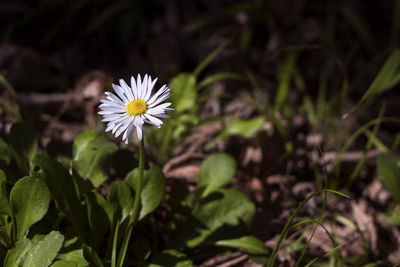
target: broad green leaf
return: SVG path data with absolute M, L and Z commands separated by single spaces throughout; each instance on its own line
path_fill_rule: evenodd
M 24 261 L 24 266 L 37 266 L 46 267 L 50 265 L 56 257 L 58 252 L 61 248 L 63 244 L 64 240 L 64 236 L 60 233 L 56 231 L 52 231 L 40 241 L 34 245 L 34 246 L 29 252 L 27 256 Z
M 49 267 L 77 267 L 77 263 L 68 261 L 59 260 L 55 262 Z
M 245 138 L 249 138 L 256 134 L 257 132 L 261 130 L 261 129 L 264 124 L 264 118 L 260 117 L 255 118 L 247 120 L 235 120 L 229 123 L 217 138 L 216 141 L 217 142 L 224 140 L 229 137 L 234 135 L 238 135 Z
M 85 259 L 83 255 L 83 250 L 81 249 L 76 249 L 78 250 L 73 250 L 68 252 L 64 254 L 61 254 L 57 257 L 61 260 L 77 263 L 77 267 L 85 267 L 89 266 L 89 264 Z
M 109 189 L 108 199 L 111 204 L 112 202 L 114 213 L 114 222 L 119 218 L 121 222 L 128 216 L 131 211 L 133 207 L 133 201 L 134 203 L 133 197 L 132 190 L 125 181 L 114 181 L 111 185 Z
M 9 155 L 9 151 L 7 143 L 6 144 L 2 138 L 0 138 L 0 161 L 4 161 L 7 165 L 9 162 L 10 157 Z
M 78 173 L 82 178 L 90 180 L 96 188 L 108 178 L 107 171 L 110 167 L 111 160 L 113 155 L 118 149 L 117 145 L 111 142 L 105 137 L 103 133 L 92 131 L 88 131 L 75 138 L 73 146 L 73 164 Z
M 215 153 L 207 158 L 201 165 L 198 177 L 198 187 L 204 187 L 203 197 L 208 195 L 211 192 L 222 187 L 230 182 L 234 176 L 236 169 L 236 163 L 232 156 L 224 153 Z
M 35 156 L 37 149 L 37 140 L 35 132 L 33 128 L 26 124 L 21 122 L 16 122 L 12 127 L 10 133 L 10 144 L 11 148 L 14 153 L 18 167 L 22 172 L 27 174 L 29 169 L 29 161 Z
M 83 245 L 83 254 L 85 259 L 89 262 L 89 266 L 94 267 L 104 267 L 104 266 L 100 258 L 94 250 L 90 247 L 86 245 Z
M 177 112 L 181 113 L 190 109 L 196 104 L 197 93 L 196 82 L 196 78 L 194 75 L 187 73 L 182 73 L 170 80 L 169 86 L 173 94 L 171 98 L 173 105 Z
M 14 248 L 9 250 L 7 253 L 4 263 L 4 267 L 18 267 L 23 266 L 23 262 L 29 251 L 34 247 L 34 244 L 31 240 L 27 239 L 20 239 L 16 244 Z
M 38 155 L 31 161 L 31 175 L 39 177 L 45 181 L 59 211 L 65 215 L 67 220 L 71 223 L 73 228 L 76 232 L 81 241 L 85 241 L 88 234 L 89 226 L 86 217 L 86 212 L 81 204 L 81 200 L 78 198 L 79 194 L 76 190 L 73 178 L 63 166 L 57 160 L 45 155 Z
M 211 193 L 205 198 L 199 198 L 199 194 L 201 194 L 201 190 L 196 190 L 191 192 L 186 200 L 187 204 L 191 211 L 185 220 L 180 221 L 173 233 L 171 233 L 171 247 L 182 249 L 185 248 L 193 248 L 199 245 L 206 240 L 211 241 L 234 238 L 246 229 L 251 222 L 255 212 L 255 206 L 243 193 L 230 189 L 220 189 Z
M 109 226 L 112 222 L 113 216 L 113 209 L 111 203 L 104 199 L 102 195 L 96 192 L 90 192 L 87 196 L 87 205 L 89 224 L 91 228 L 91 238 L 93 246 L 97 248 L 107 231 Z
M 175 250 L 164 250 L 161 254 L 157 255 L 152 261 L 152 263 L 148 266 L 151 267 L 167 267 L 165 266 L 172 267 L 191 267 L 193 266 L 193 262 L 184 254 Z
M 141 195 L 141 204 L 139 220 L 148 214 L 155 210 L 164 198 L 165 190 L 165 179 L 161 169 L 157 165 L 150 163 L 150 170 L 144 170 L 143 185 Z M 139 170 L 135 169 L 126 176 L 126 181 L 136 192 L 138 175 Z
M 3 170 L 0 169 L 0 214 L 5 214 L 11 217 L 12 217 L 11 206 L 10 208 L 9 200 L 6 188 L 6 176 Z
M 48 209 L 50 201 L 50 193 L 45 183 L 38 178 L 28 176 L 17 181 L 10 193 L 10 202 L 13 213 L 15 217 L 17 229 L 17 239 L 21 239 L 25 234 L 29 227 L 40 220 L 46 213 Z
M 218 240 L 215 244 L 215 245 L 228 247 L 240 249 L 244 250 L 246 253 L 251 254 L 266 254 L 267 252 L 266 248 L 263 242 L 260 241 L 260 240 L 253 236 L 244 236 L 239 238 L 226 240 Z
M 391 154 L 382 154 L 378 157 L 377 164 L 377 168 L 379 175 L 381 175 L 383 180 L 383 184 L 389 189 L 395 202 L 399 204 L 400 202 L 400 169 L 397 164 L 395 160 Z

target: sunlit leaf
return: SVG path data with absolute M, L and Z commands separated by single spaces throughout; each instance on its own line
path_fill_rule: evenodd
M 50 201 L 50 193 L 45 183 L 37 177 L 26 177 L 17 181 L 10 193 L 10 202 L 13 213 L 15 217 L 17 229 L 17 239 L 21 239 L 29 228 L 31 226 L 42 218 L 46 213 L 48 209 Z
M 192 108 L 195 104 L 197 96 L 196 79 L 194 75 L 187 73 L 182 73 L 170 80 L 169 86 L 173 93 L 171 100 L 176 111 L 181 113 Z
M 111 142 L 105 137 L 103 133 L 92 131 L 88 131 L 75 138 L 73 146 L 73 164 L 78 173 L 82 178 L 90 180 L 96 188 L 108 178 L 107 171 L 110 167 L 111 160 L 113 155 L 118 149 L 117 145 Z
M 141 195 L 141 206 L 139 220 L 145 216 L 155 210 L 164 198 L 165 185 L 165 179 L 161 169 L 157 165 L 150 163 L 150 169 L 144 171 L 143 184 Z M 137 185 L 138 173 L 138 169 L 135 169 L 127 175 L 126 181 L 136 192 Z
M 196 190 L 191 193 L 186 200 L 187 205 L 190 209 L 190 214 L 186 215 L 186 219 L 180 221 L 176 227 L 176 231 L 172 232 L 170 237 L 171 241 L 171 247 L 182 249 L 183 248 L 192 248 L 197 246 L 206 240 L 213 241 L 239 237 L 249 225 L 255 213 L 255 206 L 245 195 L 235 190 L 227 189 L 220 189 L 211 193 L 205 198 L 198 198 L 203 190 Z
M 50 265 L 57 255 L 58 252 L 61 248 L 64 241 L 64 236 L 60 233 L 56 231 L 52 231 L 40 241 L 34 245 L 34 246 L 29 252 L 26 257 L 24 261 L 24 266 L 41 266 L 46 267 Z
M 59 260 L 55 262 L 49 267 L 77 267 L 77 264 L 74 262 Z
M 61 254 L 57 257 L 60 259 L 66 261 L 73 262 L 77 264 L 77 267 L 84 267 L 88 266 L 88 262 L 85 259 L 83 255 L 83 250 L 81 249 L 76 249 L 78 250 L 73 250 L 68 252 L 64 254 Z
M 244 236 L 239 238 L 226 240 L 220 240 L 214 243 L 219 246 L 223 246 L 240 249 L 244 250 L 246 253 L 253 254 L 266 254 L 267 252 L 266 248 L 263 242 L 260 241 L 260 240 L 253 236 Z
M 234 159 L 230 155 L 223 153 L 217 153 L 208 157 L 201 165 L 198 177 L 199 181 L 198 182 L 198 187 L 204 187 L 203 197 L 208 195 L 211 192 L 222 187 L 227 184 L 231 181 L 236 171 L 236 163 Z
M 264 118 L 260 117 L 255 118 L 247 120 L 235 120 L 229 123 L 224 129 L 218 137 L 217 136 L 216 142 L 219 142 L 229 137 L 234 135 L 238 135 L 243 137 L 245 138 L 249 138 L 251 137 L 259 131 L 260 131 L 262 127 L 264 124 Z
M 10 249 L 7 253 L 4 263 L 4 267 L 11 267 L 22 266 L 22 264 L 29 251 L 34 247 L 34 243 L 31 240 L 27 239 L 20 239 L 16 244 L 14 248 Z

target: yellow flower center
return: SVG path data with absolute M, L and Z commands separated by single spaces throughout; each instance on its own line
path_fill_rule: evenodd
M 127 104 L 126 111 L 130 116 L 138 116 L 142 115 L 146 113 L 148 107 L 146 103 L 143 100 L 137 99 L 135 100 L 134 100 Z

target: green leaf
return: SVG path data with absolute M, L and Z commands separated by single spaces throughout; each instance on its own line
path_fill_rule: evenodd
M 79 194 L 76 190 L 73 177 L 68 172 L 57 160 L 45 155 L 38 155 L 31 161 L 31 175 L 39 177 L 45 181 L 59 211 L 60 211 L 65 215 L 67 220 L 71 223 L 73 228 L 76 232 L 81 241 L 85 241 L 88 234 L 87 230 L 89 229 L 88 222 L 86 218 L 86 212 L 81 204 L 81 200 L 78 198 Z
M 61 260 L 72 262 L 76 263 L 78 265 L 75 267 L 87 267 L 89 264 L 85 259 L 83 255 L 83 250 L 81 249 L 76 249 L 78 250 L 73 250 L 68 252 L 64 254 L 61 254 L 57 257 Z
M 15 217 L 17 229 L 17 240 L 21 239 L 25 234 L 29 227 L 40 220 L 46 213 L 48 209 L 50 201 L 50 193 L 45 183 L 41 180 L 35 177 L 31 177 L 27 176 L 17 181 L 10 193 L 10 202 L 13 213 Z
M 180 249 L 187 248 L 193 248 L 199 245 L 206 240 L 211 241 L 234 238 L 241 234 L 250 224 L 255 212 L 255 206 L 243 193 L 230 189 L 220 189 L 213 192 L 205 198 L 198 198 L 203 190 L 196 190 L 190 193 L 185 201 L 190 211 L 190 215 L 186 215 L 186 220 L 181 220 L 170 237 L 172 247 Z
M 175 108 L 177 112 L 181 113 L 190 109 L 196 104 L 197 93 L 196 82 L 196 78 L 194 75 L 187 73 L 182 73 L 172 79 L 169 85 L 173 94 L 171 98 L 171 102 L 173 103 L 173 107 Z
M 34 243 L 31 240 L 27 239 L 20 239 L 16 244 L 14 248 L 9 250 L 7 253 L 4 263 L 4 267 L 16 267 L 23 266 L 22 264 L 29 251 L 34 247 Z
M 96 267 L 104 267 L 104 266 L 101 260 L 95 251 L 90 247 L 86 245 L 83 245 L 83 254 L 85 259 L 89 262 L 89 266 Z
M 383 182 L 383 183 L 388 189 L 390 191 L 395 202 L 399 204 L 400 202 L 400 169 L 396 163 L 395 159 L 394 158 L 391 154 L 382 154 L 378 157 L 377 164 L 377 168 L 378 174 L 382 176 Z
M 229 183 L 233 178 L 236 171 L 236 163 L 232 156 L 224 153 L 215 153 L 207 158 L 201 165 L 198 177 L 198 187 L 204 187 L 203 197 Z
M 0 161 L 4 161 L 7 164 L 9 164 L 10 157 L 9 155 L 9 151 L 7 143 L 6 144 L 2 138 L 0 138 Z
M 156 165 L 150 162 L 150 170 L 144 170 L 143 185 L 141 195 L 141 204 L 139 220 L 156 209 L 161 202 L 163 201 L 165 192 L 165 178 L 161 169 Z M 138 175 L 138 169 L 135 169 L 127 175 L 125 181 L 136 191 Z
M 6 176 L 3 170 L 0 169 L 0 214 L 5 214 L 11 217 L 12 217 L 12 214 L 10 205 L 8 199 L 9 199 L 8 196 L 6 188 Z
M 59 260 L 55 262 L 50 266 L 53 267 L 77 267 L 77 264 L 75 262 L 65 261 Z
M 114 221 L 120 219 L 121 223 L 122 221 L 127 218 L 133 207 L 133 198 L 131 189 L 125 181 L 114 181 L 111 185 L 109 189 L 108 199 L 111 204 L 112 202 L 114 213 Z
M 46 267 L 50 265 L 57 255 L 58 252 L 61 248 L 63 244 L 64 240 L 64 236 L 57 231 L 52 231 L 34 246 L 29 252 L 24 262 L 24 266 L 37 266 Z
M 113 216 L 113 208 L 110 202 L 104 199 L 102 195 L 96 192 L 91 192 L 86 196 L 87 200 L 87 207 L 88 214 L 89 224 L 91 228 L 91 238 L 93 246 L 97 248 L 100 244 L 109 227 L 112 222 Z
M 266 255 L 267 251 L 265 246 L 263 242 L 260 241 L 260 240 L 253 236 L 244 236 L 239 238 L 226 240 L 220 240 L 215 243 L 215 245 L 228 247 L 240 249 L 244 250 L 246 253 L 251 254 L 257 254 Z
M 35 132 L 33 128 L 26 124 L 21 122 L 16 122 L 12 127 L 10 133 L 10 144 L 11 148 L 14 153 L 18 167 L 23 173 L 27 174 L 29 169 L 29 161 L 35 156 L 37 149 L 37 140 Z
M 85 179 L 89 179 L 95 187 L 97 187 L 108 179 L 107 170 L 109 169 L 111 161 L 113 155 L 118 149 L 117 145 L 111 142 L 105 137 L 103 133 L 92 131 L 88 131 L 75 138 L 73 146 L 73 163 L 74 167 L 80 176 Z
M 193 262 L 184 254 L 175 250 L 164 250 L 161 254 L 157 255 L 152 261 L 152 263 L 148 266 L 151 267 L 191 267 L 193 266 Z
M 257 118 L 246 120 L 235 120 L 229 123 L 217 138 L 215 143 L 217 143 L 224 140 L 229 137 L 234 135 L 238 135 L 244 138 L 249 138 L 256 134 L 257 132 L 261 130 L 261 129 L 264 124 L 264 118 L 262 117 L 257 117 Z

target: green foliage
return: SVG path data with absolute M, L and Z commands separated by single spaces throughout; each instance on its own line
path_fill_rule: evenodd
M 48 209 L 50 201 L 50 193 L 45 183 L 38 178 L 32 177 L 26 177 L 19 180 L 12 189 L 10 195 L 10 203 L 16 222 L 16 236 L 17 240 L 21 239 L 32 225 L 40 220 L 46 213 Z
M 105 181 L 108 177 L 107 170 L 110 169 L 110 160 L 118 148 L 115 144 L 111 142 L 101 133 L 92 131 L 88 131 L 76 137 L 73 146 L 73 164 L 75 169 L 82 178 L 90 180 L 95 187 L 97 187 Z
M 202 164 L 200 168 L 199 174 L 199 178 L 198 187 L 204 187 L 204 189 L 202 197 L 203 197 L 229 183 L 232 179 L 236 171 L 236 163 L 234 159 L 229 155 L 222 153 L 217 153 L 208 157 Z
M 182 113 L 194 107 L 195 106 L 197 94 L 196 79 L 194 75 L 187 73 L 183 73 L 173 78 L 169 84 L 169 86 L 174 93 L 172 97 L 171 96 L 171 101 L 173 105 L 177 112 Z
M 29 166 L 29 161 L 35 156 L 37 149 L 37 142 L 36 135 L 34 129 L 25 123 L 18 122 L 12 125 L 10 136 L 10 148 L 14 155 L 17 165 L 22 173 L 28 174 Z
M 249 138 L 253 136 L 255 134 L 261 129 L 265 122 L 264 118 L 260 117 L 255 118 L 247 120 L 235 120 L 229 123 L 224 129 L 221 133 L 216 139 L 216 143 L 222 141 L 231 136 L 237 135 L 241 136 L 245 138 Z
M 143 180 L 143 185 L 141 195 L 141 203 L 139 219 L 141 219 L 147 215 L 155 210 L 160 204 L 164 198 L 165 186 L 165 179 L 161 169 L 157 165 L 150 163 L 150 170 L 145 170 Z M 136 192 L 137 186 L 138 173 L 138 169 L 135 169 L 126 176 L 125 180 L 130 187 Z
M 378 157 L 377 164 L 377 168 L 378 174 L 382 176 L 383 181 L 384 185 L 388 188 L 391 193 L 394 200 L 397 204 L 400 204 L 400 169 L 396 162 L 391 154 L 383 154 Z
M 150 267 L 163 267 L 167 266 L 182 267 L 191 267 L 193 266 L 193 262 L 184 254 L 175 250 L 164 250 L 161 254 L 157 255 L 149 266 Z
M 4 267 L 27 266 L 41 266 L 45 267 L 50 266 L 53 261 L 56 257 L 63 244 L 64 240 L 64 236 L 56 231 L 52 231 L 47 235 L 37 242 L 34 242 L 28 239 L 22 239 L 16 243 L 16 245 L 13 249 L 9 250 L 5 259 L 4 263 Z

